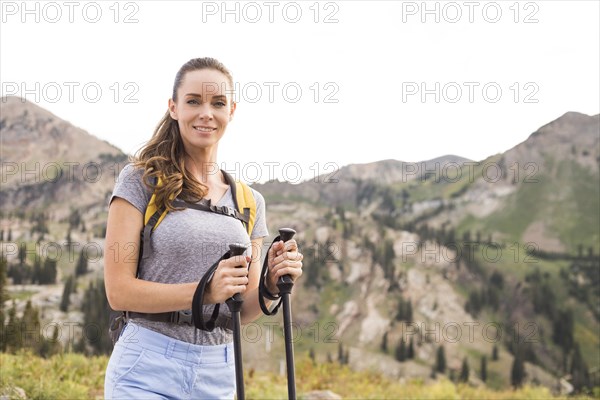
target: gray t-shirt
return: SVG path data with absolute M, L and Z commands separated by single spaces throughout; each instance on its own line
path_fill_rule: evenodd
M 151 235 L 152 252 L 139 265 L 139 279 L 164 283 L 177 283 L 198 282 L 204 274 L 229 248 L 229 244 L 236 243 L 250 247 L 246 254 L 251 255 L 250 239 L 268 236 L 265 215 L 265 204 L 263 196 L 252 188 L 257 205 L 255 224 L 249 237 L 243 224 L 235 218 L 214 213 L 191 209 L 169 212 Z M 232 342 L 232 331 L 226 326 L 230 326 L 231 314 L 225 304 L 221 304 L 216 328 L 211 332 L 199 330 L 193 326 L 151 321 L 144 319 L 135 319 L 136 324 L 186 342 L 203 345 L 216 345 Z M 125 199 L 143 214 L 152 195 L 152 191 L 144 185 L 142 180 L 143 170 L 129 164 L 123 168 L 115 185 L 109 204 L 116 196 Z M 216 205 L 234 207 L 231 189 L 229 189 Z M 205 321 L 210 317 L 214 306 L 208 304 L 204 309 Z

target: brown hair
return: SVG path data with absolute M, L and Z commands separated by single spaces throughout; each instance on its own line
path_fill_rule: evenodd
M 177 120 L 173 119 L 168 110 L 159 122 L 151 138 L 137 153 L 132 160 L 135 167 L 140 167 L 144 169 L 143 180 L 146 185 L 153 190 L 156 195 L 155 201 L 158 208 L 165 210 L 172 211 L 176 209 L 171 204 L 171 200 L 176 197 L 189 202 L 197 202 L 207 194 L 208 188 L 186 171 L 184 159 L 185 151 Z M 173 87 L 172 100 L 177 102 L 177 92 L 187 72 L 205 69 L 214 69 L 224 74 L 227 78 L 233 91 L 233 81 L 231 73 L 222 63 L 212 57 L 191 59 L 180 68 L 176 75 Z M 163 185 L 157 186 L 154 182 L 159 176 Z

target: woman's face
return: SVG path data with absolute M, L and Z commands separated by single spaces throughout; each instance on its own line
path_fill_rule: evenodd
M 177 103 L 169 99 L 169 108 L 172 119 L 177 120 L 184 145 L 188 152 L 198 148 L 207 149 L 217 145 L 234 113 L 236 104 L 232 102 L 232 90 L 226 76 L 219 71 L 212 69 L 201 69 L 186 73 L 177 92 Z

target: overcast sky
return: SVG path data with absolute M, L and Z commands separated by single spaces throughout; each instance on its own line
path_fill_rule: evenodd
M 598 1 L 471 1 L 446 2 L 374 1 L 271 1 L 245 2 L 155 1 L 41 2 L 1 1 L 0 74 L 2 95 L 20 95 L 131 154 L 150 137 L 167 104 L 176 70 L 192 57 L 212 56 L 223 62 L 232 72 L 237 85 L 238 110 L 220 146 L 219 162 L 232 171 L 238 166 L 243 179 L 252 181 L 278 177 L 298 182 L 297 164 L 303 167 L 303 180 L 344 165 L 389 159 L 421 161 L 452 153 L 478 161 L 524 141 L 532 131 L 571 110 L 593 115 L 600 113 L 600 10 Z

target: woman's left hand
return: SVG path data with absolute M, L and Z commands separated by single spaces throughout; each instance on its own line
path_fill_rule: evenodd
M 267 276 L 267 289 L 273 294 L 278 294 L 279 290 L 276 285 L 278 280 L 281 276 L 288 275 L 291 277 L 294 282 L 302 275 L 302 265 L 303 255 L 299 252 L 297 242 L 293 239 L 286 242 L 280 241 L 274 244 L 269 251 L 268 256 L 268 266 L 269 270 Z

